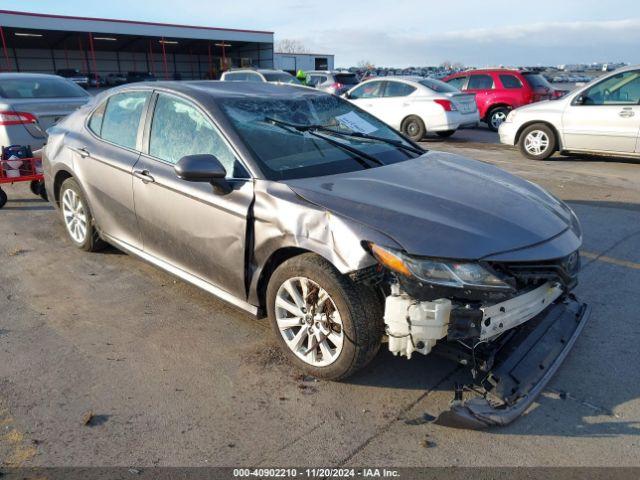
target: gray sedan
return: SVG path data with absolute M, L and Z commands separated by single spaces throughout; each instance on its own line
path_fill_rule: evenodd
M 1 73 L 0 78 L 0 145 L 5 146 L 16 145 L 31 146 L 32 150 L 36 150 L 42 147 L 46 140 L 46 129 L 87 102 L 90 98 L 89 94 L 74 83 L 59 76 L 40 74 L 12 73 Z
M 255 315 L 268 315 L 275 335 L 293 364 L 313 376 L 343 380 L 371 362 L 384 341 L 395 355 L 444 354 L 468 367 L 478 390 L 484 388 L 487 396 L 462 402 L 460 389 L 452 411 L 443 413 L 439 422 L 472 427 L 509 423 L 529 405 L 563 361 L 584 325 L 589 310 L 570 293 L 577 281 L 581 232 L 577 218 L 567 206 L 537 186 L 488 165 L 451 154 L 427 152 L 379 120 L 341 98 L 311 89 L 254 82 L 162 82 L 124 86 L 107 91 L 51 129 L 44 155 L 45 178 L 49 197 L 59 209 L 71 242 L 85 251 L 99 250 L 107 241 Z

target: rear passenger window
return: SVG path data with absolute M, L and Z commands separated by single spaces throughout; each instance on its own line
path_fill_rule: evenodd
M 245 80 L 255 82 L 261 82 L 263 81 L 259 74 L 253 73 L 247 73 L 246 76 Z
M 402 97 L 407 96 L 414 92 L 416 88 L 407 84 L 399 82 L 389 81 L 387 84 L 384 95 L 384 97 Z
M 117 94 L 109 98 L 104 113 L 100 135 L 103 139 L 124 147 L 132 149 L 136 149 L 136 140 L 141 117 L 145 104 L 150 96 L 150 92 L 136 91 Z
M 228 177 L 243 178 L 248 178 L 248 174 L 212 124 L 198 108 L 188 102 L 173 96 L 160 94 L 156 103 L 150 134 L 149 155 L 175 165 L 183 156 L 195 154 L 214 154 L 225 168 Z
M 244 73 L 227 73 L 224 78 L 225 81 L 242 81 L 246 80 L 247 75 Z
M 492 89 L 494 86 L 493 78 L 489 75 L 483 74 L 476 75 L 471 75 L 467 87 L 468 90 L 473 89 L 485 90 L 486 89 Z
M 460 90 L 462 89 L 467 77 L 462 76 L 464 77 L 458 77 L 451 79 L 446 82 L 447 83 L 457 89 Z
M 516 76 L 507 74 L 500 74 L 500 80 L 504 88 L 509 89 L 518 89 L 523 87 L 521 82 Z

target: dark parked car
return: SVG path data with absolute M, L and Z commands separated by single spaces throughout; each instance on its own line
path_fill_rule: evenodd
M 56 71 L 56 75 L 66 78 L 80 86 L 86 89 L 89 85 L 89 78 L 88 74 L 83 73 L 76 69 L 60 69 Z
M 540 187 L 486 164 L 447 153 L 424 151 L 379 120 L 341 98 L 312 89 L 261 82 L 209 82 L 131 84 L 101 93 L 93 102 L 52 128 L 44 153 L 44 173 L 49 196 L 58 208 L 72 244 L 88 252 L 100 249 L 107 241 L 255 315 L 268 314 L 274 333 L 291 361 L 303 370 L 320 378 L 343 379 L 370 363 L 386 337 L 391 352 L 405 356 L 441 351 L 470 367 L 479 388 L 486 387 L 488 397 L 459 402 L 438 421 L 476 427 L 510 422 L 532 402 L 568 353 L 586 321 L 587 308 L 570 293 L 577 281 L 582 230 L 572 210 Z
M 149 72 L 143 72 L 131 71 L 127 72 L 126 83 L 130 83 L 150 81 L 156 81 L 157 79 L 153 73 Z

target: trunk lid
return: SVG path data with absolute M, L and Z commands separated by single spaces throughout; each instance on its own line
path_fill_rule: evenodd
M 465 114 L 469 113 L 473 113 L 477 111 L 477 107 L 476 103 L 475 94 L 461 93 L 447 93 L 446 95 L 455 105 L 459 112 Z
M 45 131 L 57 123 L 63 118 L 71 113 L 89 101 L 91 97 L 78 97 L 74 98 L 36 99 L 21 99 L 10 103 L 10 108 L 17 112 L 25 112 L 30 113 L 36 116 L 38 120 L 38 125 L 29 124 L 25 124 L 25 128 L 35 137 L 42 137 Z

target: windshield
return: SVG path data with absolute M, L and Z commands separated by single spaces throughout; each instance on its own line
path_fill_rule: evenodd
M 287 73 L 284 72 L 280 73 L 265 73 L 263 74 L 267 82 L 276 82 L 287 83 L 300 84 L 300 81 L 293 76 Z
M 355 74 L 335 74 L 334 77 L 336 82 L 341 83 L 344 85 L 355 85 L 359 83 Z
M 59 78 L 52 77 L 30 78 L 18 78 L 4 79 L 0 80 L 0 96 L 9 99 L 53 98 L 85 97 L 89 95 L 85 90 L 70 81 Z
M 425 79 L 419 80 L 418 84 L 419 83 L 424 86 L 435 92 L 440 93 L 457 93 L 460 91 L 453 86 L 444 82 L 434 79 L 427 78 Z
M 531 87 L 535 89 L 538 88 L 552 89 L 553 88 L 544 76 L 540 74 L 527 73 L 523 73 L 523 75 Z
M 381 137 L 411 146 L 402 137 L 385 124 L 341 98 L 330 95 L 305 94 L 290 98 L 221 98 L 220 105 L 245 143 L 252 151 L 266 177 L 272 180 L 280 180 L 311 177 L 350 172 L 403 161 L 417 156 L 397 146 L 367 138 L 357 138 L 342 136 L 325 131 L 301 131 L 284 125 L 317 125 L 348 134 L 355 133 Z M 365 156 L 375 157 L 375 162 L 363 162 L 350 148 L 362 152 Z M 329 141 L 317 135 L 328 137 Z

